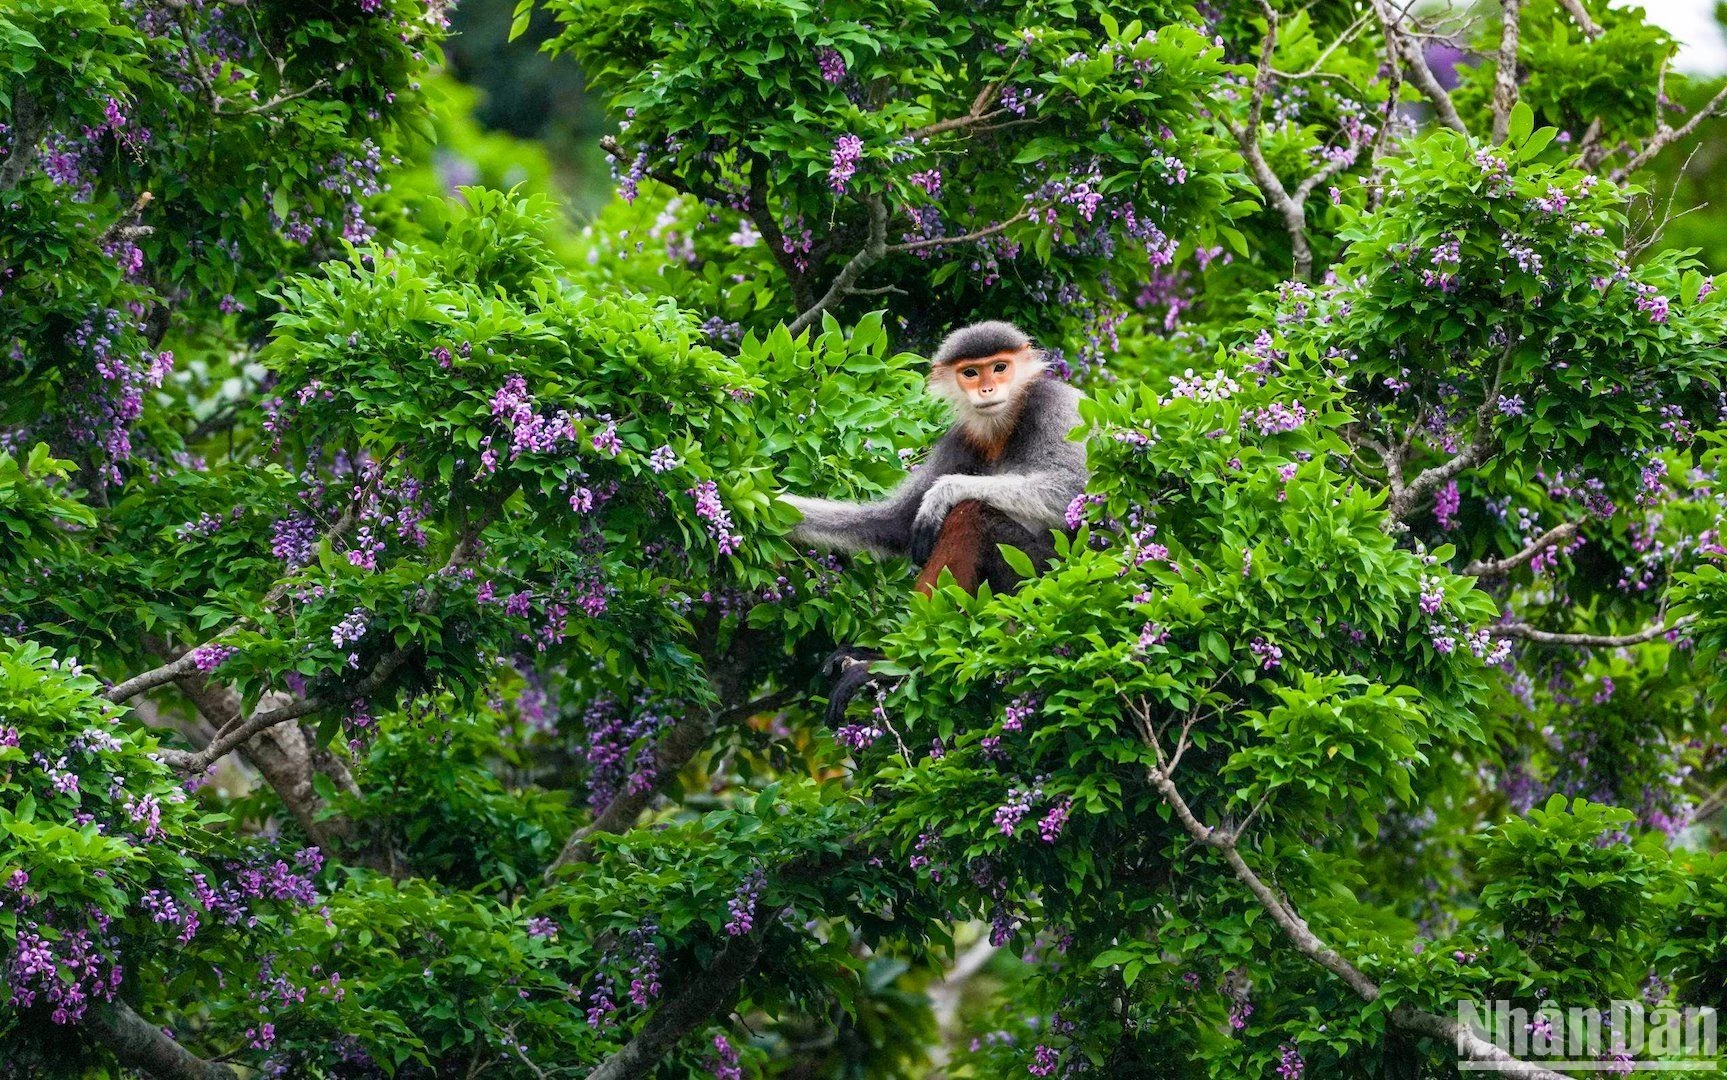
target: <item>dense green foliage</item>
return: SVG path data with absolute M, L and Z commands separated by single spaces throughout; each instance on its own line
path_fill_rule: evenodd
M 572 225 L 545 152 L 474 124 L 474 94 L 439 71 L 444 5 L 413 0 L 15 0 L 0 13 L 0 1076 L 923 1076 L 1444 1076 L 1457 1069 L 1456 1001 L 1603 1009 L 1614 999 L 1721 1006 L 1727 989 L 1727 863 L 1721 830 L 1727 593 L 1721 538 L 1727 306 L 1705 264 L 1651 234 L 1635 182 L 1682 141 L 1660 85 L 1672 43 L 1636 10 L 1536 1 L 1464 11 L 1442 32 L 1470 53 L 1456 71 L 1390 6 L 1160 5 L 550 0 L 516 15 L 557 21 L 548 62 L 577 65 L 610 117 L 619 193 L 589 224 Z M 912 595 L 902 561 L 801 550 L 784 491 L 867 499 L 892 487 L 943 427 L 917 355 L 960 322 L 1015 318 L 1081 387 L 1091 478 L 1050 568 L 1011 593 Z M 883 682 L 835 732 L 822 725 L 822 657 L 843 642 L 881 647 Z

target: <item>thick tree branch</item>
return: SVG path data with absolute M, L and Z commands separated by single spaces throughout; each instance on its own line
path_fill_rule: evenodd
M 778 913 L 763 913 L 755 933 L 729 941 L 705 970 L 685 983 L 678 995 L 663 1001 L 635 1036 L 588 1074 L 587 1080 L 641 1080 L 651 1074 L 661 1058 L 689 1033 L 704 1024 L 736 995 L 740 983 L 754 968 L 762 951 L 765 928 L 778 918 Z
M 1463 575 L 1485 578 L 1501 577 L 1529 562 L 1537 555 L 1549 548 L 1568 541 L 1577 534 L 1580 527 L 1578 522 L 1566 522 L 1547 531 L 1515 554 L 1496 560 L 1478 560 L 1470 562 L 1459 572 Z
M 409 647 L 396 649 L 384 655 L 367 675 L 331 694 L 311 696 L 268 709 L 259 709 L 243 722 L 232 726 L 201 751 L 189 752 L 167 749 L 159 751 L 162 760 L 173 767 L 191 772 L 200 772 L 229 752 L 243 745 L 254 736 L 276 725 L 297 720 L 328 708 L 344 705 L 366 698 L 382 687 L 418 650 Z
M 1371 1003 L 1382 997 L 1382 988 L 1350 961 L 1324 943 L 1291 904 L 1271 889 L 1242 858 L 1237 845 L 1239 831 L 1207 826 L 1197 819 L 1172 780 L 1174 766 L 1165 756 L 1146 707 L 1129 701 L 1126 705 L 1137 721 L 1143 740 L 1155 752 L 1157 764 L 1148 770 L 1148 778 L 1192 839 L 1220 854 L 1235 876 L 1252 894 L 1298 951 L 1339 977 L 1361 1000 Z M 1497 1074 L 1532 1080 L 1567 1080 L 1562 1075 L 1520 1060 L 1481 1038 L 1459 1022 L 1402 1003 L 1390 1011 L 1392 1023 L 1414 1033 L 1453 1041 L 1460 1055 L 1475 1061 L 1494 1062 Z
M 1401 14 L 1392 11 L 1388 0 L 1370 0 L 1385 34 L 1402 61 L 1409 81 L 1417 87 L 1433 106 L 1441 123 L 1462 135 L 1469 136 L 1468 130 L 1456 109 L 1448 92 L 1439 83 L 1427 63 L 1419 41 L 1405 33 L 1401 25 Z
M 1525 623 L 1500 623 L 1487 627 L 1489 635 L 1496 638 L 1515 638 L 1539 644 L 1567 646 L 1613 648 L 1646 643 L 1682 629 L 1694 621 L 1694 616 L 1687 615 L 1675 620 L 1671 624 L 1659 623 L 1630 634 L 1612 635 L 1577 633 L 1557 633 L 1540 630 Z
M 140 1071 L 158 1080 L 238 1080 L 238 1074 L 229 1066 L 200 1059 L 122 1002 L 98 1002 L 91 1005 L 84 1021 L 84 1028 L 123 1065 Z
M 1500 41 L 1496 68 L 1493 101 L 1493 127 L 1492 140 L 1495 144 L 1505 142 L 1509 132 L 1510 115 L 1518 100 L 1517 62 L 1521 0 L 1501 0 L 1502 13 Z
M 884 257 L 887 251 L 886 236 L 888 212 L 880 195 L 869 195 L 865 200 L 869 213 L 869 233 L 864 245 L 845 265 L 835 277 L 828 290 L 823 296 L 797 316 L 787 327 L 794 337 L 813 324 L 822 313 L 846 297 L 857 280 L 867 269 Z

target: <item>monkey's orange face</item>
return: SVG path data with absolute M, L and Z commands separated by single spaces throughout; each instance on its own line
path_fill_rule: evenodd
M 951 365 L 952 375 L 956 389 L 974 409 L 987 412 L 1004 406 L 1012 400 L 1018 375 L 1017 369 L 1024 358 L 1020 352 L 997 354 L 987 357 L 959 361 Z

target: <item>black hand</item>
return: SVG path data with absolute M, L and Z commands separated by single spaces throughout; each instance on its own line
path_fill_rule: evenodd
M 836 730 L 846 723 L 846 713 L 851 700 L 876 680 L 868 662 L 860 660 L 848 660 L 830 688 L 826 720 L 829 727 Z
M 912 562 L 920 567 L 927 562 L 933 552 L 940 529 L 939 521 L 921 519 L 915 523 L 910 544 L 909 555 Z

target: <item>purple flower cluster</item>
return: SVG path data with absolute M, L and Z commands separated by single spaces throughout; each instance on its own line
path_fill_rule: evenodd
M 724 1034 L 715 1034 L 713 1041 L 716 1057 L 710 1071 L 715 1080 L 744 1080 L 740 1054 L 729 1042 Z
M 239 652 L 237 648 L 216 643 L 206 643 L 193 649 L 190 655 L 199 672 L 206 674 L 214 671 Z
M 1281 664 L 1283 653 L 1281 648 L 1261 637 L 1255 637 L 1250 644 L 1250 648 L 1255 657 L 1259 658 L 1262 669 L 1268 671 L 1277 669 Z
M 836 142 L 831 153 L 832 166 L 829 172 L 829 185 L 836 194 L 844 195 L 861 159 L 864 147 L 861 138 L 850 133 L 840 137 Z
M 836 50 L 830 47 L 819 48 L 816 55 L 821 78 L 833 86 L 843 81 L 847 73 L 847 69 L 843 56 Z
M 1006 706 L 1005 715 L 1002 726 L 1004 731 L 1017 732 L 1023 730 L 1024 722 L 1034 716 L 1039 705 L 1037 696 L 1028 694 L 1017 697 Z
M 493 417 L 502 419 L 511 436 L 511 454 L 512 460 L 524 453 L 555 453 L 562 444 L 576 441 L 575 423 L 578 417 L 566 410 L 561 410 L 554 414 L 541 415 L 536 412 L 524 378 L 519 375 L 510 375 L 491 400 L 491 409 Z M 594 445 L 599 448 L 601 440 L 597 436 Z
M 1028 1065 L 1028 1071 L 1031 1076 L 1040 1077 L 1048 1077 L 1053 1075 L 1059 1063 L 1059 1055 L 1055 1050 L 1046 1045 L 1039 1044 L 1034 1048 L 1033 1059 Z
M 717 483 L 708 479 L 685 492 L 696 500 L 695 513 L 706 521 L 709 533 L 717 543 L 721 555 L 734 555 L 742 546 L 743 536 L 734 529 L 730 513 L 720 500 Z
M 626 947 L 631 960 L 629 994 L 632 1003 L 639 1008 L 646 1008 L 661 994 L 660 967 L 661 957 L 659 948 L 654 938 L 658 930 L 657 924 L 649 919 L 626 934 Z
M 1295 1046 L 1291 1044 L 1280 1045 L 1281 1059 L 1275 1073 L 1280 1080 L 1300 1080 L 1304 1072 L 1305 1062 Z
M 603 694 L 590 702 L 582 717 L 579 740 L 588 766 L 588 802 L 596 810 L 606 805 L 624 788 L 638 791 L 650 789 L 654 779 L 654 767 L 651 748 L 636 750 L 637 744 L 654 736 L 671 722 L 671 718 L 644 697 L 636 701 L 633 715 L 626 713 L 615 698 Z
M 89 931 L 82 928 L 63 932 L 53 942 L 40 933 L 40 924 L 30 923 L 19 927 L 14 955 L 7 967 L 8 1002 L 18 1009 L 31 1009 L 39 1000 L 52 1007 L 51 1020 L 58 1025 L 72 1024 L 82 1019 L 91 1000 L 112 1001 L 122 977 L 122 968 L 99 950 Z
M 760 895 L 766 884 L 766 875 L 759 866 L 749 872 L 741 883 L 737 892 L 728 902 L 729 919 L 725 926 L 726 933 L 734 937 L 747 935 L 754 929 L 756 910 Z

